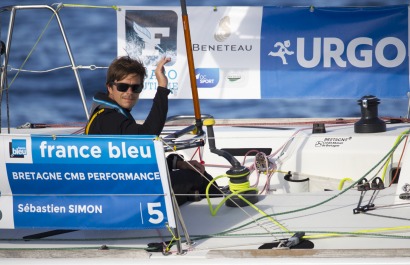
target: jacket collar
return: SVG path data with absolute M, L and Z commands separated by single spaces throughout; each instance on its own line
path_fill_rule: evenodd
M 91 113 L 94 113 L 96 109 L 104 109 L 102 108 L 110 109 L 114 109 L 128 118 L 130 118 L 130 111 L 118 105 L 119 104 L 110 98 L 109 98 L 107 94 L 100 92 L 99 92 L 93 97 L 93 101 L 91 109 Z

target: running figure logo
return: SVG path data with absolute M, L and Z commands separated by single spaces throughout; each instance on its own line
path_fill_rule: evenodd
M 287 40 L 282 43 L 283 42 L 276 42 L 274 46 L 275 48 L 279 48 L 278 49 L 276 52 L 272 51 L 270 51 L 268 55 L 270 56 L 274 56 L 279 57 L 282 59 L 282 63 L 287 65 L 287 61 L 285 55 L 293 55 L 294 53 L 293 51 L 289 51 L 288 49 L 290 46 L 290 42 L 291 41 Z

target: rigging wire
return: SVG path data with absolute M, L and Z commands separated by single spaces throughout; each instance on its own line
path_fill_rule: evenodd
M 89 65 L 87 66 L 79 65 L 75 67 L 74 67 L 70 65 L 62 66 L 44 70 L 32 70 L 20 68 L 13 68 L 13 67 L 9 65 L 7 70 L 8 72 L 15 71 L 21 72 L 40 73 L 46 73 L 68 68 L 75 69 L 84 69 L 93 70 L 102 69 L 106 69 L 109 67 L 107 66 L 103 66 Z
M 251 219 L 256 224 L 269 233 L 271 232 L 265 227 L 252 216 L 247 212 L 239 205 L 235 202 L 236 201 L 231 200 L 232 203 L 236 205 L 236 207 L 237 207 L 244 212 L 247 217 Z M 215 181 L 221 178 L 226 176 L 227 175 L 216 176 L 213 180 L 210 181 L 208 186 L 207 186 L 205 195 L 208 201 L 209 199 L 209 194 L 208 192 L 211 185 L 219 189 L 219 188 L 215 183 Z M 185 161 L 184 157 L 180 154 L 166 142 L 161 138 L 160 138 L 164 145 L 172 148 L 170 149 L 175 151 L 171 152 L 173 154 L 177 155 L 182 159 Z M 208 180 L 204 174 L 203 174 L 196 168 L 189 163 L 188 164 L 190 167 L 204 178 Z M 224 201 L 229 200 L 231 196 L 228 195 L 228 197 L 224 199 Z M 279 224 L 278 226 L 282 228 L 282 226 L 285 230 L 286 228 Z M 244 197 L 239 195 L 239 197 L 243 197 L 240 199 L 245 199 L 243 198 Z M 209 204 L 210 209 L 213 207 Z M 269 218 L 274 220 L 275 223 L 277 221 L 273 219 L 273 218 Z M 220 206 L 216 208 L 219 210 Z M 247 203 L 251 205 L 249 201 Z M 247 201 L 246 198 L 245 201 Z
M 21 69 L 23 69 L 28 60 L 31 56 L 35 49 L 45 33 L 54 17 L 55 17 L 54 12 L 46 24 L 45 28 L 42 31 L 36 41 L 32 48 L 28 54 L 17 72 L 12 79 L 10 83 L 5 89 L 8 90 L 18 76 L 21 71 Z
M 407 144 L 408 140 L 407 142 L 409 136 L 410 135 L 406 134 L 406 140 L 403 147 L 402 153 L 401 153 L 397 168 L 397 169 L 394 176 L 391 181 L 389 185 L 389 187 L 393 184 L 398 176 L 399 171 L 402 159 L 405 152 L 405 151 Z
M 387 167 L 388 167 L 390 161 L 392 160 L 393 154 L 391 154 L 386 162 L 383 172 L 381 179 L 384 181 L 385 180 L 385 176 L 387 171 Z M 399 140 L 401 136 L 409 132 L 405 131 L 403 132 L 398 136 L 397 137 L 395 143 Z M 406 143 L 405 143 L 402 153 L 403 154 L 405 149 Z M 398 167 L 399 169 L 400 161 L 399 163 Z M 391 182 L 392 184 L 392 181 Z
M 10 66 L 7 66 L 7 72 L 16 71 L 15 75 L 14 75 L 9 83 L 2 90 L 9 90 L 10 88 L 21 72 L 41 73 L 45 73 L 63 69 L 67 68 L 78 69 L 87 69 L 92 70 L 109 68 L 106 66 L 96 66 L 94 65 L 73 67 L 72 65 L 62 66 L 50 69 L 44 70 L 25 70 L 24 67 L 29 59 L 33 53 L 46 32 L 55 16 L 55 14 L 53 13 L 43 29 L 26 57 L 19 68 L 14 68 Z M 117 11 L 120 9 L 116 6 L 96 6 L 92 5 L 70 4 L 53 4 L 57 6 L 55 11 L 60 11 L 61 8 L 66 7 L 71 7 L 92 8 L 110 8 Z
M 31 56 L 35 50 L 42 38 L 45 33 L 46 32 L 55 16 L 54 12 L 48 21 L 31 49 L 28 54 L 19 68 L 14 68 L 7 66 L 7 71 L 18 71 L 13 77 L 10 82 L 3 90 L 8 90 L 12 85 L 21 72 L 44 73 L 60 70 L 65 68 L 80 69 L 88 69 L 93 70 L 101 68 L 109 68 L 106 66 L 99 67 L 94 65 L 73 67 L 72 65 L 58 67 L 46 70 L 24 70 L 24 67 L 28 60 Z M 57 6 L 56 11 L 58 12 L 63 7 L 70 7 L 93 8 L 110 8 L 118 11 L 119 9 L 116 5 L 110 6 L 95 6 L 91 5 L 71 4 L 53 4 Z
M 407 139 L 407 136 L 403 136 L 409 133 L 408 129 L 405 134 L 402 134 L 401 138 L 397 141 L 387 154 L 374 166 L 360 178 L 346 188 L 335 195 L 327 199 L 313 205 L 289 211 L 275 213 L 268 216 L 275 216 L 288 214 L 292 213 L 299 212 L 314 208 L 324 204 L 340 196 L 349 190 L 362 180 L 368 175 L 378 166 L 390 156 L 397 148 L 401 142 L 405 139 Z M 227 233 L 235 231 L 243 227 L 245 227 L 252 223 L 253 222 L 248 222 L 248 223 L 232 228 L 223 232 L 223 233 Z M 257 219 L 258 221 L 267 217 L 263 216 Z M 410 226 L 407 226 L 402 229 L 409 229 L 410 227 Z M 394 228 L 386 228 L 387 229 L 386 231 Z M 303 237 L 307 239 L 307 236 Z
M 117 5 L 105 6 L 88 5 L 80 4 L 62 4 L 62 7 L 81 8 L 98 8 L 105 9 L 103 8 L 111 9 L 109 8 L 116 10 L 116 11 L 120 10 Z
M 285 212 L 273 214 L 269 215 L 262 211 L 244 198 L 242 195 L 236 194 L 236 190 L 224 200 L 214 209 L 211 204 L 208 195 L 207 198 L 209 207 L 212 215 L 215 215 L 225 200 L 230 198 L 229 196 L 235 195 L 239 197 L 247 203 L 253 208 L 263 216 L 255 220 L 260 220 L 263 218 L 267 218 L 276 225 L 284 231 L 288 232 L 289 230 L 274 219 L 270 217 L 285 214 L 292 213 L 309 209 L 313 208 L 328 202 L 334 199 L 349 190 L 357 184 L 373 171 L 377 166 L 381 164 L 382 166 L 371 179 L 374 179 L 376 176 L 382 169 L 385 164 L 389 162 L 392 155 L 399 145 L 404 139 L 407 139 L 407 135 L 409 131 L 405 131 L 398 137 L 394 145 L 388 153 L 372 168 L 362 177 L 334 196 L 314 205 L 307 207 Z M 222 232 L 222 235 L 238 229 L 247 226 L 255 221 L 251 221 L 244 225 Z M 338 233 L 328 233 L 330 234 L 316 235 L 315 238 L 333 236 Z M 275 155 L 286 146 L 286 143 L 275 152 L 268 157 Z M 304 129 L 301 129 L 294 134 L 287 142 L 287 143 L 294 139 L 295 135 Z M 227 175 L 217 176 L 214 180 L 210 181 L 213 182 L 222 177 L 224 177 Z M 350 232 L 353 234 L 362 234 L 362 231 L 358 231 L 356 232 Z M 265 160 L 266 164 L 266 169 L 268 170 L 269 161 Z M 380 228 L 380 231 L 384 231 L 383 229 L 389 230 L 394 228 Z M 251 167 L 254 171 L 256 167 L 254 162 Z M 246 155 L 246 156 L 253 152 L 256 150 L 250 150 Z M 210 186 L 214 183 L 210 183 L 207 189 L 206 196 Z M 240 187 L 243 188 L 250 188 L 248 187 Z M 308 236 L 303 237 L 308 239 Z M 245 156 L 244 162 L 246 160 Z M 382 165 L 383 160 L 384 162 Z

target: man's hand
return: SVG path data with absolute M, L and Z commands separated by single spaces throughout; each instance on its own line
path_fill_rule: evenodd
M 167 88 L 168 83 L 168 79 L 165 74 L 165 70 L 164 65 L 172 60 L 170 59 L 172 58 L 163 57 L 158 63 L 155 72 L 156 77 L 158 82 L 158 86 L 164 87 Z

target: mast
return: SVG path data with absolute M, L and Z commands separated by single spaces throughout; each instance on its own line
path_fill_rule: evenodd
M 188 63 L 189 74 L 192 94 L 193 103 L 194 107 L 195 120 L 197 129 L 197 133 L 199 134 L 203 132 L 202 127 L 203 123 L 202 125 L 200 106 L 196 81 L 195 74 L 195 70 L 193 54 L 192 47 L 190 32 L 189 23 L 186 4 L 186 0 L 180 0 L 181 4 L 182 14 L 182 18 L 184 34 Z

